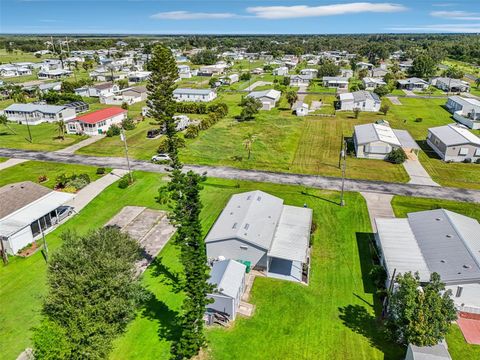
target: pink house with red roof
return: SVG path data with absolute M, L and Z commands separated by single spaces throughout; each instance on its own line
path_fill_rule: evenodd
M 127 116 L 127 111 L 119 107 L 110 107 L 104 109 L 98 110 L 87 114 L 81 115 L 67 122 L 67 133 L 72 134 L 98 135 L 103 134 L 109 129 L 112 124 L 119 125 Z

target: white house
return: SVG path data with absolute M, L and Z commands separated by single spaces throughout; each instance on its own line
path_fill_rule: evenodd
M 248 94 L 247 97 L 252 97 L 258 100 L 262 103 L 262 107 L 261 110 L 270 110 L 275 107 L 281 96 L 281 92 L 277 90 L 271 89 L 270 90 L 258 91 L 253 91 Z
M 298 116 L 304 116 L 308 115 L 309 111 L 309 105 L 303 102 L 296 102 L 292 108 L 293 112 Z
M 0 65 L 0 76 L 5 78 L 12 77 L 24 76 L 31 75 L 32 73 L 31 69 L 25 66 L 21 66 L 12 64 L 7 64 L 3 65 Z
M 384 82 L 382 78 L 366 77 L 362 79 L 363 84 L 365 88 L 365 90 L 373 90 L 380 86 L 382 86 L 386 85 L 385 80 Z
M 282 67 L 278 67 L 274 69 L 273 68 L 272 74 L 276 76 L 283 76 L 288 75 L 288 67 L 284 66 L 280 66 Z
M 420 91 L 427 89 L 429 85 L 428 82 L 422 79 L 415 77 L 410 78 L 397 80 L 397 86 L 399 89 L 403 89 L 415 91 L 415 90 Z
M 80 88 L 75 89 L 75 94 L 82 96 L 89 97 L 109 97 L 115 95 L 120 90 L 118 85 L 111 82 L 105 82 L 107 83 L 96 84 L 98 85 L 87 86 Z
M 298 87 L 304 86 L 308 86 L 310 83 L 311 77 L 308 75 L 301 75 L 293 74 L 295 75 L 290 75 L 290 86 L 300 86 Z
M 352 71 L 354 70 L 348 69 L 340 69 L 341 74 L 340 75 L 340 76 L 348 79 L 352 77 L 353 77 L 354 72 Z
M 252 191 L 233 195 L 205 238 L 208 259 L 227 259 L 240 260 L 244 263 L 249 262 L 252 267 L 265 272 L 267 276 L 298 282 L 308 282 L 309 254 L 310 233 L 312 221 L 312 210 L 308 208 L 284 205 L 282 199 L 261 191 Z
M 20 124 L 37 125 L 44 122 L 68 121 L 76 116 L 75 110 L 66 106 L 48 105 L 29 103 L 25 104 L 13 104 L 9 106 L 3 111 L 9 121 L 14 121 Z
M 83 134 L 92 136 L 106 133 L 111 125 L 120 125 L 127 116 L 127 110 L 117 107 L 109 107 L 92 112 L 87 114 L 81 115 L 67 122 L 67 133 L 72 134 Z
M 450 96 L 446 104 L 447 109 L 453 114 L 453 118 L 457 121 L 466 126 L 472 129 L 480 129 L 480 101 L 476 99 L 457 96 Z
M 306 68 L 301 70 L 300 71 L 300 75 L 302 75 L 308 77 L 309 79 L 313 79 L 317 77 L 318 71 L 317 69 L 311 68 Z
M 214 100 L 217 96 L 216 92 L 212 89 L 202 89 L 182 88 L 178 88 L 173 91 L 173 96 L 176 102 L 208 102 Z
M 147 99 L 147 90 L 145 86 L 138 86 L 136 87 L 126 88 L 118 91 L 118 92 L 108 96 L 100 96 L 100 103 L 115 105 L 121 105 L 125 103 L 129 105 L 143 101 Z
M 323 86 L 325 87 L 343 89 L 348 89 L 348 86 L 349 82 L 347 77 L 337 77 L 325 76 L 322 78 Z
M 447 289 L 452 291 L 452 299 L 458 311 L 480 314 L 480 245 L 479 241 L 480 225 L 477 220 L 445 209 L 432 210 L 408 213 L 406 218 L 374 218 L 377 230 L 375 238 L 379 251 L 380 260 L 387 273 L 386 287 L 389 287 L 393 274 L 403 274 L 407 272 L 418 272 L 421 283 L 427 283 L 430 279 L 431 274 L 435 272 L 439 274 Z
M 376 112 L 380 111 L 381 101 L 377 94 L 362 90 L 361 91 L 339 94 L 339 101 L 340 105 L 339 110 L 344 111 L 352 111 L 356 109 L 363 111 L 372 112 Z
M 356 65 L 356 69 L 359 70 L 364 70 L 364 69 L 368 70 L 372 70 L 374 66 L 373 64 L 365 62 L 357 62 Z
M 180 78 L 191 78 L 192 76 L 192 74 L 189 66 L 187 65 L 178 65 L 178 73 Z
M 470 161 L 474 162 L 480 159 L 480 138 L 475 135 L 463 126 L 455 124 L 451 124 L 443 126 L 428 128 L 427 143 L 444 161 L 451 161 L 455 162 Z
M 57 69 L 55 70 L 40 70 L 38 73 L 38 78 L 41 79 L 58 79 L 72 75 L 72 71 L 61 69 Z
M 401 130 L 393 129 L 389 126 L 375 123 L 368 124 L 356 125 L 354 128 L 353 140 L 357 158 L 381 159 L 385 159 L 391 151 L 400 148 L 404 149 L 406 153 L 414 151 L 419 151 L 420 147 L 406 130 Z
M 128 77 L 128 81 L 132 83 L 136 83 L 146 81 L 148 80 L 151 74 L 151 72 L 149 71 L 131 71 L 133 72 L 129 72 L 127 76 Z
M 207 311 L 214 312 L 220 312 L 226 314 L 230 320 L 235 320 L 236 316 L 245 288 L 245 280 L 246 266 L 239 262 L 231 259 L 214 261 L 208 282 L 215 287 L 215 291 L 209 294 L 207 296 L 215 301 L 207 306 Z
M 448 92 L 453 92 L 457 93 L 462 92 L 470 92 L 470 86 L 468 82 L 459 79 L 440 77 L 431 79 L 431 84 L 441 90 Z
M 55 191 L 29 181 L 25 181 L 6 185 L 0 188 L 0 250 L 6 252 L 7 254 L 14 255 L 20 250 L 50 231 L 65 217 L 71 214 L 71 210 L 61 208 L 61 207 L 74 198 L 73 194 Z

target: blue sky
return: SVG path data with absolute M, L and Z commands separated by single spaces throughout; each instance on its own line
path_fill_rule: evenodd
M 319 0 L 315 1 L 271 0 L 247 0 L 241 1 L 219 0 L 83 0 L 0 0 L 0 33 L 67 33 L 150 34 L 270 34 L 274 33 L 305 34 L 350 33 L 382 33 L 409 32 L 416 33 L 461 32 L 480 33 L 480 0 L 463 0 L 453 1 L 430 0 L 366 1 Z

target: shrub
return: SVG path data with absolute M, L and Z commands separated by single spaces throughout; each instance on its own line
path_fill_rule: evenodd
M 98 175 L 102 175 L 106 173 L 106 169 L 104 167 L 100 167 L 96 169 L 96 174 Z
M 40 175 L 38 178 L 38 182 L 41 183 L 42 183 L 48 180 L 47 176 L 45 175 Z
M 55 188 L 59 188 L 61 189 L 65 187 L 69 179 L 66 175 L 65 173 L 58 175 L 55 180 Z
M 121 131 L 120 127 L 116 126 L 118 125 L 112 124 L 108 130 L 107 129 L 106 135 L 107 137 L 111 137 L 120 135 Z
M 124 189 L 126 188 L 130 185 L 130 181 L 129 176 L 130 175 L 126 174 L 119 180 L 118 185 L 118 186 L 120 189 Z
M 251 74 L 247 72 L 243 73 L 240 76 L 240 80 L 245 81 L 250 80 L 251 78 Z
M 196 125 L 189 125 L 185 133 L 184 137 L 190 139 L 196 138 L 198 136 L 199 132 L 199 127 Z
M 121 126 L 124 130 L 131 130 L 135 129 L 136 126 L 135 123 L 132 118 L 127 117 L 122 121 Z
M 374 265 L 371 269 L 369 273 L 369 275 L 372 280 L 377 288 L 380 289 L 385 287 L 385 283 L 387 279 L 387 274 L 383 266 L 379 265 Z
M 75 193 L 79 190 L 73 186 L 67 186 L 61 190 L 64 192 L 71 193 Z
M 125 102 L 124 101 L 121 105 L 121 108 L 125 110 L 128 110 L 129 105 Z
M 419 118 L 421 117 L 417 118 L 414 120 L 414 121 L 418 123 L 422 122 L 423 120 L 423 118 Z
M 383 104 L 382 106 L 381 104 L 380 111 L 380 112 L 384 114 L 385 115 L 387 115 L 388 112 L 390 108 L 391 107 L 387 104 Z
M 472 159 L 470 158 L 465 158 L 463 161 L 463 163 L 472 163 Z
M 387 155 L 387 159 L 386 160 L 395 164 L 401 164 L 405 162 L 407 158 L 407 156 L 403 149 L 401 148 L 396 148 L 398 149 L 394 149 Z

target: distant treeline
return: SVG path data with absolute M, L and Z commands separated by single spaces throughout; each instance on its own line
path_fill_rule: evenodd
M 123 40 L 128 44 L 125 49 L 137 48 L 143 45 L 144 51 L 148 53 L 155 42 L 160 42 L 170 47 L 185 50 L 200 48 L 216 49 L 216 53 L 239 48 L 246 48 L 248 52 L 267 52 L 275 56 L 279 56 L 283 54 L 294 54 L 298 55 L 328 50 L 346 50 L 370 58 L 384 58 L 394 51 L 402 50 L 412 55 L 427 51 L 433 58 L 440 59 L 447 57 L 476 64 L 480 64 L 480 36 L 473 34 L 380 34 L 376 35 L 299 35 L 219 36 L 208 35 L 148 36 L 104 36 L 68 36 L 69 50 L 100 49 L 114 47 L 117 41 Z M 10 51 L 19 50 L 30 52 L 46 49 L 45 42 L 50 41 L 50 36 L 38 36 L 2 35 L 0 39 L 0 46 Z M 54 42 L 65 41 L 65 36 L 56 36 Z

